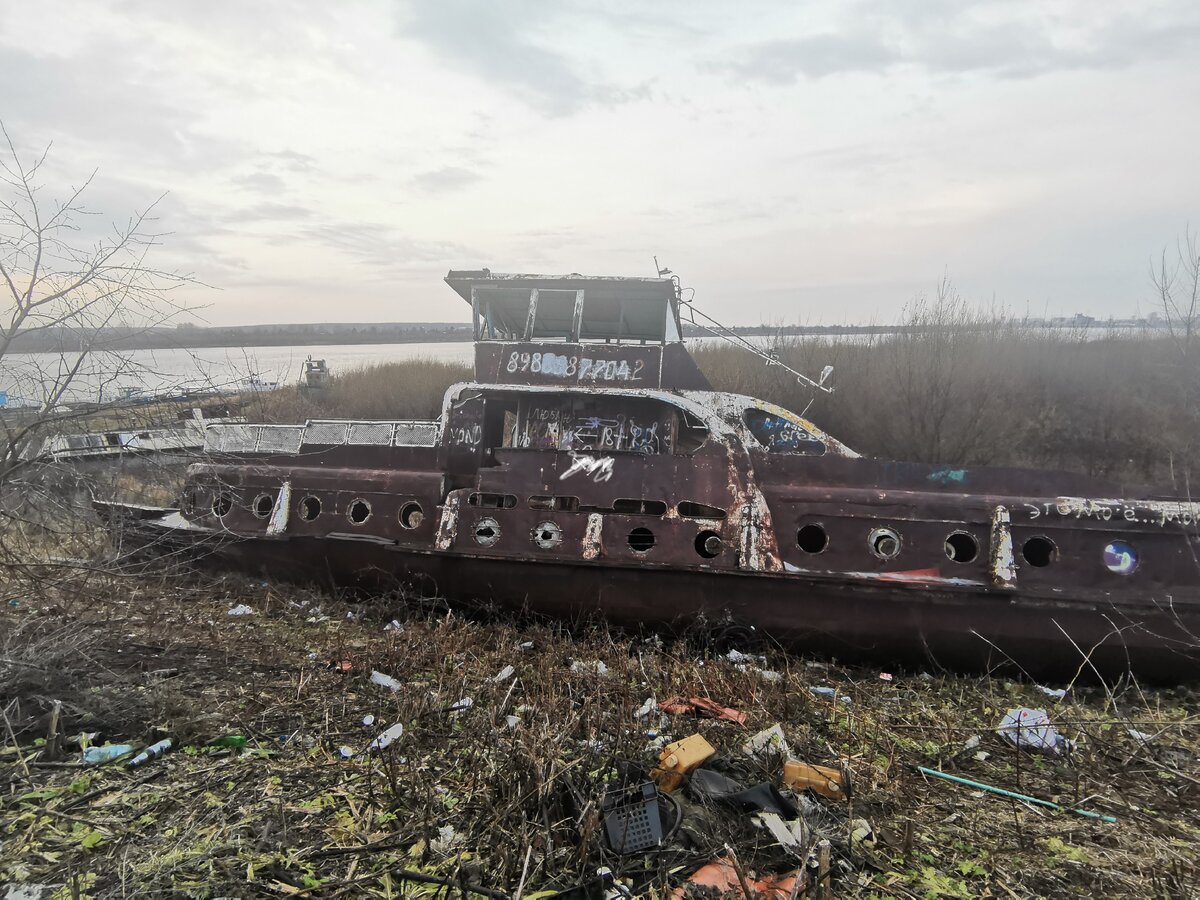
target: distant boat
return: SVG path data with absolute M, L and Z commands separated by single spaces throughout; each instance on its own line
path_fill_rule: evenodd
M 314 360 L 310 354 L 304 362 L 304 369 L 301 376 L 300 383 L 301 389 L 307 391 L 325 391 L 331 384 L 331 375 L 324 359 Z
M 257 375 L 252 375 L 238 383 L 235 392 L 252 393 L 272 392 L 279 389 L 280 385 L 278 381 L 267 381 L 261 378 Z

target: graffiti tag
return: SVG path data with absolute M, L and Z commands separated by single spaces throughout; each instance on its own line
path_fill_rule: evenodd
M 579 473 L 592 477 L 593 481 L 597 483 L 609 481 L 613 472 L 614 458 L 610 457 L 599 458 L 584 454 L 577 454 L 571 451 L 570 455 L 572 460 L 571 466 L 560 475 L 560 480 L 565 480 Z

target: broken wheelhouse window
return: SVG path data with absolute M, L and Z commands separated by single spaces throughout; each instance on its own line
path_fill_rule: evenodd
M 756 408 L 750 408 L 743 413 L 743 420 L 754 438 L 767 450 L 772 453 L 823 456 L 827 449 L 824 443 L 815 437 L 800 425 L 786 417 Z

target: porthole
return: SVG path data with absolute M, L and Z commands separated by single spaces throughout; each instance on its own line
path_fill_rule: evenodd
M 406 529 L 416 529 L 423 521 L 423 511 L 421 505 L 413 500 L 404 504 L 399 511 L 398 516 L 399 522 L 402 527 Z
M 533 529 L 532 536 L 534 542 L 542 549 L 552 549 L 561 543 L 563 535 L 561 527 L 552 522 L 547 521 L 539 524 Z
M 1103 553 L 1103 560 L 1106 567 L 1110 572 L 1122 575 L 1131 575 L 1139 566 L 1139 557 L 1137 551 L 1132 545 L 1124 541 L 1112 541 L 1105 546 Z
M 364 499 L 359 498 L 352 501 L 347 510 L 347 517 L 352 524 L 357 525 L 362 525 L 370 518 L 372 510 L 369 502 Z
M 298 509 L 300 518 L 305 521 L 313 521 L 320 515 L 322 507 L 320 499 L 315 496 L 310 495 L 303 498 L 300 502 Z
M 959 531 L 951 534 L 947 537 L 945 544 L 945 551 L 948 558 L 953 561 L 960 563 L 970 563 L 978 556 L 978 543 L 974 536 L 966 532 Z
M 871 551 L 876 557 L 885 560 L 892 560 L 899 554 L 901 547 L 901 539 L 899 533 L 890 528 L 876 528 L 871 531 L 868 537 L 868 544 Z
M 476 525 L 474 534 L 474 538 L 477 543 L 484 547 L 491 547 L 498 541 L 501 534 L 501 529 L 499 524 L 496 519 L 490 517 L 486 517 L 479 520 Z
M 645 553 L 652 549 L 655 544 L 655 537 L 653 533 L 649 528 L 639 527 L 632 530 L 629 534 L 627 540 L 629 547 L 636 552 Z
M 1029 565 L 1035 567 L 1046 567 L 1057 559 L 1058 550 L 1055 544 L 1048 538 L 1044 536 L 1036 536 L 1028 539 L 1022 547 L 1022 556 Z
M 266 518 L 270 516 L 274 506 L 275 499 L 272 495 L 263 493 L 257 496 L 253 503 L 253 512 L 259 518 Z
M 821 524 L 806 524 L 797 531 L 797 544 L 800 549 L 808 553 L 815 554 L 823 552 L 828 545 L 828 535 Z
M 217 517 L 222 518 L 228 514 L 232 509 L 233 503 L 233 497 L 227 492 L 219 492 L 212 502 L 212 511 Z
M 697 553 L 702 557 L 708 559 L 712 559 L 720 555 L 723 550 L 723 543 L 721 537 L 715 532 L 710 530 L 700 531 L 695 540 L 694 546 Z

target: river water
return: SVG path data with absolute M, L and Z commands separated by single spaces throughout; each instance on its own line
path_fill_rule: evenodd
M 350 369 L 386 362 L 421 359 L 471 364 L 474 358 L 472 342 L 328 345 L 293 347 L 204 348 L 130 351 L 117 354 L 96 354 L 84 367 L 63 402 L 105 401 L 117 398 L 126 389 L 136 389 L 151 395 L 180 391 L 235 390 L 246 387 L 250 378 L 287 385 L 299 381 L 305 358 L 324 359 L 334 375 Z M 0 393 L 7 393 L 10 405 L 42 400 L 63 369 L 64 357 L 55 353 L 10 354 L 0 362 Z

